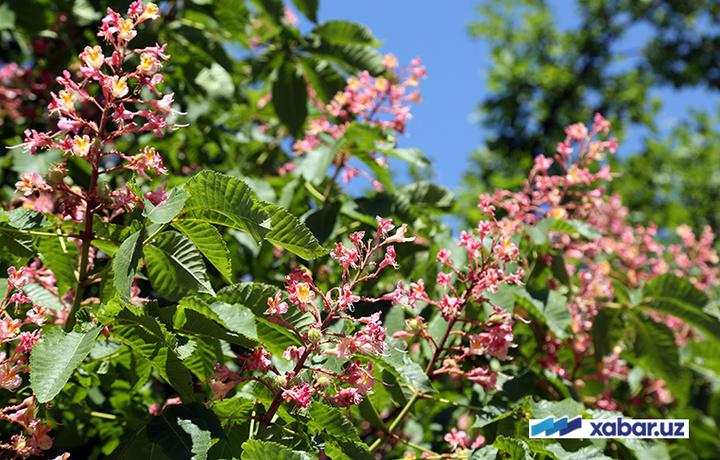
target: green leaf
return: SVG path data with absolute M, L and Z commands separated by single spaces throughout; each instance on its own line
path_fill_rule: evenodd
M 326 178 L 328 169 L 333 162 L 339 149 L 344 145 L 345 138 L 338 138 L 331 147 L 322 145 L 314 149 L 307 153 L 297 169 L 298 173 L 307 181 L 319 186 Z
M 473 428 L 481 428 L 487 425 L 494 423 L 507 417 L 512 416 L 514 411 L 505 407 L 497 405 L 488 405 L 478 412 L 476 419 L 473 425 Z
M 130 347 L 136 353 L 150 364 L 157 373 L 177 391 L 184 401 L 191 401 L 195 399 L 192 387 L 192 376 L 190 372 L 182 363 L 175 351 L 178 341 L 153 318 L 146 314 L 132 312 L 133 308 L 129 307 L 124 309 L 118 314 L 111 330 L 111 337 Z
M 362 45 L 340 45 L 323 42 L 318 47 L 313 50 L 315 55 L 319 55 L 332 60 L 344 68 L 349 72 L 354 72 L 360 70 L 368 70 L 371 75 L 381 75 L 385 70 L 383 62 L 383 56 L 375 49 L 371 47 Z
M 270 203 L 262 202 L 263 210 L 271 217 L 272 229 L 265 237 L 265 239 L 276 245 L 286 249 L 307 260 L 315 259 L 324 256 L 330 252 L 321 246 L 318 241 L 309 229 L 294 216 L 282 208 Z
M 669 274 L 664 274 L 653 279 L 644 287 L 642 303 L 638 306 L 671 315 L 700 330 L 709 338 L 720 341 L 720 320 L 704 311 L 708 298 L 706 294 L 691 284 L 688 280 Z
M 147 264 L 147 273 L 153 287 L 165 298 L 169 300 L 179 300 L 185 292 L 192 291 L 214 295 L 214 291 L 206 275 L 206 269 L 200 252 L 190 239 L 180 233 L 172 232 L 166 232 L 157 236 L 154 241 L 156 245 L 151 244 L 145 247 L 145 257 Z
M 235 88 L 232 77 L 223 66 L 216 62 L 213 62 L 202 69 L 197 75 L 194 82 L 198 86 L 202 88 L 211 99 L 219 99 L 232 100 L 235 93 Z
M 407 195 L 409 200 L 413 205 L 427 209 L 433 209 L 446 212 L 451 210 L 455 202 L 455 196 L 451 190 L 441 185 L 436 184 L 424 181 L 420 181 L 401 188 L 399 191 Z
M 223 279 L 229 283 L 232 277 L 231 256 L 226 243 L 218 230 L 213 226 L 205 222 L 199 222 L 183 221 L 181 222 L 173 222 L 173 226 L 181 233 L 189 239 L 218 271 Z
M 376 151 L 387 154 L 405 161 L 419 168 L 424 168 L 432 165 L 432 162 L 424 155 L 420 149 L 414 148 L 399 148 L 389 149 L 377 148 Z
M 185 188 L 190 194 L 185 203 L 184 214 L 176 220 L 182 222 L 197 221 L 220 225 L 249 233 L 259 243 L 271 229 L 270 218 L 262 209 L 261 205 L 256 202 L 249 187 L 239 179 L 212 171 L 204 170 L 193 177 L 185 184 Z
M 275 295 L 277 289 L 271 286 L 254 283 L 241 283 L 221 289 L 217 295 L 217 300 L 213 305 L 213 309 L 220 319 L 231 331 L 236 327 L 241 328 L 245 325 L 241 317 L 237 317 L 237 313 L 243 310 L 234 311 L 237 307 L 245 306 L 251 309 L 255 317 L 256 323 L 257 337 L 270 352 L 279 356 L 291 345 L 301 346 L 296 336 L 289 331 L 286 327 L 267 321 L 263 313 L 267 308 L 267 299 Z M 299 330 L 314 322 L 310 313 L 303 314 L 297 309 L 291 309 L 283 318 Z
M 162 205 L 154 206 L 147 198 L 143 199 L 145 207 L 143 212 L 143 216 L 148 218 L 151 222 L 159 224 L 169 223 L 176 216 L 180 213 L 189 194 L 181 187 L 175 187 L 169 192 L 168 197 Z
M 551 453 L 558 460 L 611 460 L 611 457 L 605 456 L 600 448 L 593 446 L 586 446 L 577 451 L 571 452 L 566 451 L 564 447 L 559 443 L 553 443 L 545 446 L 545 449 Z
M 544 419 L 551 416 L 557 418 L 561 418 L 567 415 L 570 419 L 582 414 L 583 406 L 577 402 L 571 399 L 567 399 L 560 401 L 552 401 L 542 400 L 538 402 L 531 399 L 530 402 L 530 406 L 534 419 Z
M 53 238 L 48 237 L 37 240 L 37 248 L 42 260 L 49 269 L 54 273 L 57 280 L 57 285 L 60 295 L 64 295 L 69 289 L 76 287 L 77 283 L 77 273 L 79 258 L 79 251 L 76 244 L 60 238 Z
M 123 242 L 113 258 L 113 285 L 124 299 L 129 299 L 131 295 L 131 289 L 135 277 L 142 253 L 142 244 L 144 239 L 145 227 L 138 231 L 132 234 Z
M 512 286 L 507 286 L 501 291 L 511 290 L 513 293 L 515 301 L 537 318 L 545 322 L 550 330 L 559 338 L 564 338 L 568 336 L 567 328 L 570 324 L 572 317 L 567 306 L 566 299 L 560 294 L 555 291 L 547 291 L 547 297 L 544 304 L 539 300 L 535 298 L 523 288 Z M 492 301 L 496 295 L 487 297 Z M 498 294 L 502 293 L 498 288 Z
M 292 0 L 297 9 L 309 19 L 313 22 L 317 22 L 318 0 Z
M 576 220 L 561 220 L 557 219 L 550 225 L 550 230 L 565 233 L 574 234 L 576 233 L 590 240 L 594 240 L 602 237 L 602 234 L 592 226 L 584 222 Z
M 301 73 L 298 70 L 297 64 L 293 59 L 289 58 L 283 64 L 278 71 L 277 77 L 272 86 L 272 102 L 276 113 L 281 121 L 288 129 L 293 136 L 298 137 L 307 117 L 308 112 L 307 107 L 307 88 Z
M 516 460 L 532 460 L 533 456 L 526 442 L 521 439 L 511 438 L 499 434 L 492 446 L 496 448 L 501 452 L 509 454 L 509 458 Z
M 42 212 L 24 208 L 18 208 L 7 212 L 8 224 L 13 227 L 22 230 L 31 230 L 47 227 L 52 224 Z
M 32 300 L 33 303 L 49 308 L 55 311 L 62 311 L 66 309 L 66 306 L 59 300 L 57 296 L 39 284 L 33 283 L 29 283 L 22 288 L 23 293 Z
M 594 354 L 596 361 L 600 362 L 604 357 L 610 354 L 615 346 L 626 333 L 626 329 L 622 314 L 622 310 L 613 308 L 602 308 L 593 320 L 592 329 L 592 339 L 595 353 Z
M 216 438 L 227 439 L 217 416 L 209 409 L 197 402 L 185 405 L 171 405 L 165 408 L 160 415 L 154 417 L 148 425 L 147 429 L 148 437 L 153 443 L 159 445 L 165 455 L 175 460 L 202 460 L 207 458 L 207 454 Z
M 395 188 L 387 168 L 378 164 L 376 160 L 371 155 L 366 152 L 353 149 L 352 152 L 354 157 L 358 159 L 371 169 L 377 179 L 383 186 L 389 190 L 394 190 Z
M 246 460 L 312 460 L 314 457 L 305 452 L 295 451 L 276 443 L 256 440 L 249 440 L 242 444 L 243 453 L 241 459 Z
M 19 174 L 25 173 L 30 174 L 37 173 L 41 175 L 45 175 L 53 164 L 64 161 L 63 152 L 58 149 L 51 149 L 41 152 L 35 155 L 31 155 L 21 148 L 10 150 L 13 160 L 11 169 L 15 172 Z
M 63 388 L 75 369 L 91 351 L 102 328 L 96 327 L 84 333 L 76 332 L 66 333 L 58 326 L 54 326 L 45 330 L 39 340 L 33 347 L 33 351 L 30 358 L 30 376 L 31 388 L 39 403 L 45 403 L 51 401 Z
M 360 24 L 342 21 L 327 21 L 315 28 L 313 32 L 319 35 L 325 40 L 334 44 L 347 45 L 361 45 L 378 47 L 382 45 L 373 35 L 371 31 L 365 26 Z
M 409 356 L 408 351 L 401 351 L 399 348 L 401 342 L 398 340 L 393 341 L 389 341 L 390 346 L 387 351 L 388 356 L 384 357 L 383 361 L 391 366 L 398 375 L 410 386 L 421 392 L 428 393 L 436 393 L 437 391 L 430 381 L 422 368 L 414 361 Z
M 35 255 L 35 250 L 33 246 L 33 239 L 31 235 L 19 233 L 13 229 L 8 228 L 4 224 L 0 224 L 0 247 L 2 250 L 0 253 L 5 258 L 4 252 L 20 257 L 31 257 Z
M 495 460 L 497 456 L 498 450 L 492 446 L 484 446 L 477 449 L 473 450 L 469 457 L 469 460 Z
M 224 302 L 215 302 L 208 307 L 220 318 L 224 325 L 232 331 L 242 335 L 253 341 L 258 339 L 257 329 L 254 314 L 250 309 L 240 305 L 231 305 Z
M 0 6 L 0 30 L 11 30 L 15 27 L 16 16 L 14 11 L 10 7 L 10 3 L 6 3 Z
M 257 336 L 254 317 L 249 309 L 242 307 L 235 307 L 248 313 L 242 314 L 238 312 L 231 316 L 223 312 L 230 321 L 231 325 L 227 325 L 233 330 L 233 332 L 198 310 L 179 306 L 175 307 L 167 307 L 174 310 L 173 319 L 173 329 L 177 332 L 187 334 L 191 337 L 207 337 L 216 338 L 248 348 L 254 348 L 257 344 Z M 213 312 L 212 305 L 208 309 Z
M 651 372 L 657 377 L 663 379 L 671 393 L 678 401 L 681 406 L 688 402 L 691 377 L 688 369 L 680 365 L 678 349 L 673 332 L 665 324 L 657 323 L 635 312 L 631 312 L 632 324 L 635 332 L 634 351 L 638 363 L 645 369 Z
M 307 78 L 309 83 L 316 92 L 319 98 L 325 103 L 329 103 L 338 92 L 343 91 L 346 84 L 345 79 L 340 72 L 327 61 L 322 59 L 318 59 L 312 56 L 304 56 L 297 56 L 300 63 Z

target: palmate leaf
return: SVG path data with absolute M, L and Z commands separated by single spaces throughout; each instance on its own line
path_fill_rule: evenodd
M 139 356 L 148 361 L 156 372 L 175 389 L 184 401 L 193 401 L 192 376 L 189 370 L 185 367 L 176 353 L 177 341 L 156 319 L 146 314 L 138 312 L 133 312 L 131 307 L 123 310 L 118 314 L 111 330 L 111 338 L 116 340 L 128 346 Z
M 23 287 L 23 293 L 32 300 L 33 303 L 39 305 L 49 308 L 56 311 L 61 311 L 66 309 L 65 305 L 59 300 L 57 296 L 42 286 L 36 283 L 29 283 Z
M 160 415 L 154 417 L 147 427 L 147 434 L 150 441 L 160 446 L 164 454 L 175 460 L 201 460 L 207 458 L 207 454 L 213 444 L 213 438 L 228 439 L 217 416 L 209 409 L 198 402 L 185 405 L 171 405 L 164 409 Z
M 18 229 L 25 230 L 39 229 L 40 228 L 48 227 L 51 223 L 45 215 L 41 212 L 24 208 L 18 208 L 7 212 L 8 225 Z
M 312 460 L 314 457 L 305 452 L 291 450 L 287 447 L 276 443 L 256 440 L 249 440 L 242 444 L 243 453 L 241 459 L 246 460 Z
M 293 3 L 299 11 L 305 15 L 309 19 L 313 22 L 317 22 L 318 0 L 293 0 Z
M 263 210 L 260 203 L 256 202 L 249 187 L 239 179 L 212 171 L 205 170 L 192 177 L 185 185 L 185 190 L 191 194 L 186 201 L 183 214 L 175 220 L 181 222 L 204 222 L 224 226 L 249 233 L 259 243 L 271 229 L 270 218 Z
M 370 452 L 366 444 L 361 441 L 353 424 L 342 412 L 337 409 L 322 403 L 316 402 L 310 406 L 309 413 L 311 420 L 306 423 L 311 426 L 317 431 L 321 433 L 326 442 L 326 452 L 332 459 L 361 460 L 372 460 L 375 458 Z
M 70 289 L 76 287 L 77 283 L 77 273 L 79 258 L 79 251 L 75 243 L 57 238 L 42 238 L 37 241 L 36 246 L 42 260 L 49 269 L 55 274 L 57 281 L 57 285 L 60 295 L 64 294 Z
M 709 338 L 720 341 L 720 320 L 703 310 L 709 300 L 706 294 L 694 286 L 688 280 L 669 274 L 664 274 L 653 279 L 646 285 L 643 291 L 643 299 L 639 306 L 644 308 L 671 315 L 698 329 Z
M 56 325 L 45 330 L 42 336 L 34 346 L 30 359 L 30 377 L 31 387 L 39 403 L 45 403 L 51 401 L 62 389 L 76 368 L 91 351 L 102 328 L 96 327 L 84 333 L 76 332 L 66 333 Z
M 232 276 L 231 255 L 223 238 L 219 231 L 213 226 L 205 222 L 199 222 L 182 221 L 173 223 L 174 227 L 191 241 L 217 270 L 225 281 L 229 282 Z
M 638 363 L 644 368 L 665 381 L 668 388 L 681 406 L 688 402 L 691 377 L 689 370 L 680 364 L 678 348 L 675 342 L 675 336 L 667 325 L 655 322 L 631 310 L 632 325 L 635 332 L 634 351 Z
M 400 340 L 389 341 L 391 347 L 388 347 L 387 356 L 383 358 L 383 362 L 387 363 L 388 367 L 398 375 L 410 386 L 421 392 L 428 393 L 436 393 L 438 391 L 432 384 L 419 364 L 411 359 L 406 351 L 400 351 Z
M 304 80 L 293 58 L 289 57 L 278 70 L 277 77 L 272 86 L 272 103 L 276 113 L 283 124 L 287 127 L 291 134 L 298 136 L 304 124 L 308 114 L 307 105 L 307 88 Z
M 235 328 L 232 332 L 212 318 L 205 315 L 200 311 L 179 305 L 164 308 L 168 314 L 172 314 L 172 319 L 173 329 L 177 332 L 186 334 L 192 337 L 203 337 L 216 338 L 248 348 L 254 348 L 257 344 L 257 335 L 255 331 L 254 317 L 250 311 L 242 306 L 237 308 L 243 309 L 249 313 L 242 316 L 238 314 L 238 322 L 241 322 L 242 326 Z M 210 306 L 208 310 L 213 313 Z
M 436 184 L 424 181 L 420 181 L 401 188 L 399 191 L 406 195 L 412 205 L 426 209 L 431 209 L 446 212 L 451 210 L 455 202 L 455 197 L 452 191 L 441 185 Z
M 316 92 L 319 98 L 325 103 L 329 103 L 338 92 L 343 90 L 346 84 L 345 78 L 331 65 L 326 61 L 310 56 L 301 55 L 298 59 L 310 84 Z
M 131 295 L 131 289 L 135 277 L 142 252 L 142 245 L 145 232 L 145 227 L 129 236 L 121 245 L 117 251 L 113 260 L 113 283 L 115 288 L 124 299 L 129 299 Z
M 594 240 L 599 238 L 603 235 L 599 231 L 590 225 L 584 222 L 576 220 L 565 220 L 555 219 L 550 226 L 550 230 L 571 234 L 576 233 L 590 240 Z
M 190 239 L 180 233 L 172 232 L 165 232 L 155 238 L 156 245 L 147 245 L 144 250 L 148 276 L 153 287 L 165 298 L 169 300 L 179 300 L 183 294 L 190 290 L 214 295 L 214 291 L 206 275 L 206 269 L 200 252 Z
M 270 203 L 262 202 L 263 210 L 271 217 L 272 229 L 264 238 L 270 242 L 286 249 L 307 260 L 316 259 L 329 253 L 329 251 L 321 246 L 318 241 L 309 229 L 293 215 L 282 208 Z
M 19 233 L 13 229 L 9 228 L 4 224 L 0 224 L 0 253 L 4 259 L 10 254 L 20 257 L 31 257 L 35 255 L 35 249 L 33 246 L 33 237 L 27 234 Z
M 222 421 L 222 425 L 227 437 L 227 441 L 221 439 L 209 450 L 208 457 L 213 460 L 230 459 L 235 458 L 240 460 L 242 453 L 242 444 L 250 438 L 250 420 L 244 417 L 249 416 L 256 406 L 256 402 L 238 396 L 231 398 L 227 398 L 221 401 L 215 401 L 212 406 L 212 409 Z
M 422 168 L 430 166 L 433 163 L 424 155 L 420 149 L 414 148 L 400 148 L 388 149 L 378 148 L 377 151 L 403 160 L 417 167 Z
M 378 47 L 382 44 L 376 39 L 368 28 L 360 24 L 343 21 L 329 21 L 323 23 L 313 30 L 313 33 L 320 35 L 325 40 L 331 43 L 338 44 L 357 45 L 374 46 Z
M 169 192 L 168 197 L 163 204 L 156 206 L 151 203 L 147 198 L 143 199 L 144 206 L 143 216 L 148 218 L 151 222 L 161 224 L 168 223 L 176 216 L 180 213 L 189 194 L 181 187 L 175 187 Z
M 360 69 L 367 69 L 371 75 L 381 75 L 385 70 L 383 62 L 383 56 L 375 49 L 369 46 L 349 44 L 335 44 L 324 42 L 317 47 L 313 49 L 313 54 L 332 60 L 349 72 L 353 72 Z
M 611 308 L 602 308 L 593 320 L 592 329 L 592 339 L 595 352 L 594 354 L 596 361 L 600 362 L 605 356 L 609 355 L 613 348 L 625 334 L 626 330 L 621 309 Z

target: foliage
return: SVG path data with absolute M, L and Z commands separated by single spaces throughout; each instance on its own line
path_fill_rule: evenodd
M 418 58 L 403 69 L 393 56 L 379 56 L 375 37 L 361 25 L 340 21 L 317 24 L 305 35 L 298 29 L 296 12 L 279 1 L 143 3 L 97 12 L 89 2 L 47 5 L 41 0 L 1 6 L 4 50 L 22 65 L 4 66 L 3 91 L 60 65 L 58 87 L 24 86 L 28 91 L 49 92 L 24 112 L 15 104 L 3 113 L 3 134 L 16 145 L 3 158 L 5 208 L 0 214 L 2 278 L 0 378 L 0 448 L 9 457 L 248 459 L 263 458 L 574 458 L 717 457 L 720 318 L 712 292 L 719 282 L 711 230 L 697 236 L 687 225 L 678 228 L 679 245 L 663 246 L 654 226 L 632 226 L 619 196 L 606 193 L 605 184 L 614 174 L 602 161 L 618 147 L 599 113 L 591 126 L 569 125 L 555 155 L 539 155 L 519 188 L 480 196 L 480 218 L 455 241 L 440 216 L 457 208 L 451 191 L 434 183 L 396 184 L 387 166 L 387 155 L 420 167 L 429 163 L 419 150 L 397 145 L 426 70 Z M 620 412 L 630 417 L 691 419 L 691 438 L 669 442 L 618 440 L 572 443 L 529 438 L 528 419 L 579 415 L 594 419 L 617 417 Z M 318 3 L 295 0 L 294 7 L 314 23 Z M 33 42 L 34 60 L 28 60 L 32 36 L 48 37 L 47 48 L 61 47 L 65 53 L 50 53 Z M 44 21 L 29 22 L 21 14 L 28 5 L 43 6 Z M 359 194 L 342 186 L 362 175 L 372 186 Z M 101 45 L 90 31 L 100 19 Z M 76 30 L 89 45 L 71 40 Z M 50 118 L 36 105 L 48 103 Z
M 717 232 L 719 228 L 713 214 L 718 205 L 715 195 L 707 192 L 717 188 L 709 174 L 697 174 L 694 166 L 702 164 L 709 169 L 714 163 L 712 152 L 705 149 L 717 130 L 717 119 L 707 114 L 678 113 L 673 116 L 685 120 L 671 127 L 657 116 L 662 105 L 658 90 L 703 88 L 715 93 L 720 89 L 716 58 L 720 37 L 717 31 L 718 5 L 715 1 L 680 2 L 668 1 L 640 2 L 621 0 L 599 0 L 575 1 L 563 6 L 540 0 L 509 2 L 489 0 L 479 3 L 479 19 L 470 26 L 471 34 L 490 45 L 492 63 L 488 68 L 489 95 L 478 105 L 482 123 L 488 133 L 484 146 L 472 155 L 471 166 L 465 180 L 465 195 L 470 197 L 495 188 L 516 188 L 531 166 L 533 157 L 555 150 L 555 141 L 562 136 L 561 128 L 577 120 L 588 120 L 598 111 L 612 121 L 622 148 L 622 159 L 614 160 L 615 168 L 624 172 L 623 179 L 608 186 L 626 196 L 633 222 L 662 224 L 670 230 L 684 222 L 698 231 L 708 224 Z M 572 14 L 565 14 L 557 8 L 573 9 Z

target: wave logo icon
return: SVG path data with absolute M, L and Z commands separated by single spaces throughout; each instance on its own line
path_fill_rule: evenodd
M 581 428 L 582 428 L 582 419 L 580 415 L 570 420 L 566 416 L 556 420 L 553 417 L 549 417 L 537 423 L 530 425 L 530 438 L 561 437 Z

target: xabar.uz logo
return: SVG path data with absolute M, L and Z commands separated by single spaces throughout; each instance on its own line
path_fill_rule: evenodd
M 625 419 L 619 417 L 615 419 L 601 420 L 583 420 L 579 415 L 571 420 L 566 417 L 556 419 L 549 417 L 543 420 L 531 419 L 529 429 L 530 438 L 612 438 L 689 438 L 689 420 L 675 420 Z

